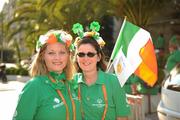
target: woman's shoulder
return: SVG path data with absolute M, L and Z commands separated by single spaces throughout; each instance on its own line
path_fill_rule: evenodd
M 110 85 L 118 84 L 118 79 L 116 75 L 115 74 L 102 71 L 99 71 L 99 79 L 101 79 L 107 84 L 112 84 Z
M 35 76 L 30 79 L 31 82 L 38 82 L 43 80 L 47 77 L 46 76 L 40 75 L 39 76 Z
M 36 76 L 31 78 L 26 84 L 27 85 L 38 85 L 43 83 L 46 79 L 46 77 L 41 75 L 42 76 Z
M 112 73 L 105 72 L 100 70 L 99 73 L 101 76 L 104 76 L 104 78 L 117 79 L 117 78 L 116 74 Z
M 117 75 L 113 73 L 102 72 L 101 75 L 102 77 L 99 79 L 103 78 L 101 79 L 105 82 L 104 83 L 108 89 L 113 90 L 111 91 L 117 90 L 121 90 L 122 88 L 119 82 Z

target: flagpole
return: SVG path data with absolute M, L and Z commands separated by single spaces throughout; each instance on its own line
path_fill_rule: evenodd
M 113 51 L 111 55 L 110 59 L 107 66 L 107 71 L 108 73 L 112 65 L 113 61 L 113 59 L 111 58 L 113 58 L 115 53 L 115 49 L 114 48 Z M 117 43 L 117 41 L 120 37 L 125 24 L 126 20 L 127 17 L 125 16 L 123 23 L 121 28 L 117 39 L 116 42 Z M 116 48 L 117 44 L 116 43 L 114 47 L 115 48 Z
M 108 66 L 106 71 L 109 72 L 113 64 L 113 60 L 110 59 L 108 65 Z

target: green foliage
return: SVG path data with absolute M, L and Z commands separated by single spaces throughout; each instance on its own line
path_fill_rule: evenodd
M 23 41 L 26 46 L 28 53 L 27 55 L 31 55 L 34 54 L 36 41 L 37 41 L 40 34 L 44 34 L 46 32 L 51 29 L 63 29 L 68 31 L 71 32 L 72 25 L 77 22 L 78 22 L 85 25 L 89 25 L 89 23 L 95 20 L 99 20 L 105 15 L 109 14 L 111 10 L 112 4 L 110 4 L 110 0 L 97 0 L 92 2 L 91 0 L 67 0 L 69 1 L 63 0 L 40 0 L 36 1 L 24 0 L 19 0 L 21 1 L 16 1 L 13 15 L 14 14 L 13 18 L 6 23 L 6 31 L 8 31 L 6 36 L 8 41 L 14 41 L 14 44 L 20 42 L 16 40 L 17 34 L 20 38 L 19 39 Z M 19 46 L 15 45 L 17 52 L 17 57 L 21 57 L 22 51 L 21 53 L 17 50 L 21 48 Z
M 6 74 L 11 75 L 28 75 L 28 70 L 24 68 L 20 67 L 22 68 L 16 68 L 13 67 L 6 69 Z
M 153 18 L 158 12 L 165 1 L 166 0 L 94 0 L 96 1 L 88 0 L 31 0 L 17 0 L 13 6 L 15 6 L 13 11 L 14 11 L 12 19 L 5 21 L 5 28 L 4 32 L 6 33 L 6 41 L 13 43 L 13 48 L 15 48 L 18 60 L 19 61 L 24 58 L 21 56 L 24 55 L 28 57 L 32 55 L 35 51 L 35 45 L 38 38 L 40 34 L 43 34 L 49 30 L 54 29 L 63 29 L 71 33 L 72 31 L 71 29 L 73 24 L 79 22 L 84 26 L 88 26 L 90 22 L 94 21 L 98 21 L 102 23 L 101 19 L 105 16 L 110 16 L 121 17 L 127 16 L 128 20 L 140 26 L 146 26 L 151 22 Z M 21 50 L 21 45 L 16 43 L 20 43 L 20 40 L 26 48 L 25 52 L 27 53 L 22 53 L 24 52 L 19 50 Z M 106 43 L 113 43 L 112 39 L 106 38 L 107 39 Z M 108 31 L 104 26 L 101 26 Z M 17 36 L 19 37 L 17 40 Z M 109 34 L 111 33 L 106 33 Z
M 126 16 L 128 20 L 137 25 L 143 27 L 145 27 L 151 23 L 154 17 L 155 17 L 160 14 L 157 14 L 163 11 L 162 10 L 164 6 L 165 8 L 165 4 L 169 3 L 165 0 L 124 0 L 123 8 L 120 8 L 120 9 L 117 7 L 118 10 L 116 11 L 120 11 L 121 9 L 121 14 L 116 13 L 117 16 Z M 114 12 L 116 12 L 115 10 Z

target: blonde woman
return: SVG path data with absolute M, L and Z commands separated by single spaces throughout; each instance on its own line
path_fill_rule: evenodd
M 43 35 L 40 36 L 36 46 L 37 53 L 31 65 L 30 74 L 32 78 L 25 86 L 19 96 L 19 99 L 16 110 L 14 114 L 14 119 L 19 120 L 77 120 L 81 120 L 81 114 L 79 110 L 80 109 L 79 102 L 75 93 L 74 86 L 68 81 L 71 81 L 73 73 L 73 67 L 70 59 L 71 55 L 72 44 L 71 43 L 72 39 L 71 35 L 61 30 L 52 30 Z

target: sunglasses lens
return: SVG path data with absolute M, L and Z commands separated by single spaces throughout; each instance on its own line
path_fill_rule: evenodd
M 89 57 L 93 57 L 97 54 L 96 53 L 88 52 L 87 55 Z
M 85 57 L 86 54 L 81 52 L 76 54 L 80 57 Z
M 80 52 L 76 54 L 80 57 L 85 57 L 86 54 L 88 57 L 94 57 L 97 53 L 88 52 L 87 54 L 82 52 Z

